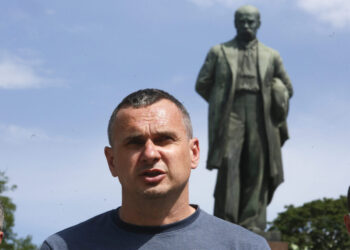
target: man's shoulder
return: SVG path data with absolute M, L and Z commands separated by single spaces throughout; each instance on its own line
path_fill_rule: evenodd
M 259 41 L 258 43 L 260 51 L 261 50 L 265 50 L 265 51 L 275 55 L 279 55 L 279 52 L 276 50 L 264 44 Z
M 238 48 L 238 45 L 236 39 L 231 39 L 231 40 L 221 43 L 215 45 L 210 48 L 210 51 L 216 54 L 221 53 L 223 47 L 224 48 Z M 279 52 L 276 50 L 270 47 L 259 41 L 258 40 L 258 45 L 260 50 L 268 52 L 275 55 L 279 55 Z
M 255 234 L 238 225 L 224 220 L 215 216 L 211 215 L 206 212 L 202 210 L 201 211 L 201 223 L 204 223 L 208 225 L 212 225 L 209 227 L 216 227 L 216 229 L 226 231 L 242 232 L 243 233 L 251 234 L 255 235 Z
M 113 213 L 116 212 L 116 209 L 111 210 L 93 217 L 85 221 L 73 226 L 60 231 L 50 236 L 45 240 L 41 249 L 68 249 L 68 245 L 72 242 L 74 242 L 78 239 L 80 239 L 92 237 L 96 237 L 96 235 L 106 233 L 103 231 L 110 227 L 113 223 Z
M 225 42 L 217 44 L 211 47 L 208 54 L 210 55 L 217 56 L 223 56 L 223 50 L 225 50 L 225 48 L 235 48 L 237 47 L 237 43 L 236 43 L 235 39 L 232 39 L 232 40 Z
M 202 210 L 200 217 L 200 222 L 201 226 L 206 230 L 208 234 L 212 235 L 217 236 L 217 242 L 222 242 L 223 245 L 228 243 L 238 247 L 238 246 L 244 249 L 269 249 L 266 240 L 262 237 L 240 226 L 221 219 L 217 217 L 210 215 Z
M 212 46 L 209 51 L 209 54 L 213 54 L 218 55 L 221 53 L 221 46 L 222 46 L 221 44 L 217 44 L 217 45 Z
M 237 43 L 235 39 L 231 39 L 231 40 L 221 43 L 215 45 L 211 47 L 211 50 L 214 51 L 221 51 L 222 47 L 236 47 L 237 45 Z
M 87 231 L 91 231 L 101 227 L 103 225 L 109 224 L 112 222 L 113 218 L 113 213 L 116 212 L 116 209 L 112 209 L 114 210 L 111 210 L 95 216 L 89 219 L 78 224 L 63 230 L 57 233 L 57 234 L 62 235 L 76 233 L 83 233 Z

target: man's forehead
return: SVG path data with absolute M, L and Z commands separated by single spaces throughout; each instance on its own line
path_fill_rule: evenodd
M 161 99 L 149 105 L 144 105 L 136 107 L 130 106 L 123 107 L 118 111 L 117 115 L 120 113 L 125 112 L 123 113 L 133 112 L 138 113 L 136 112 L 141 112 L 144 110 L 151 110 L 149 111 L 155 110 L 162 109 L 168 112 L 175 111 L 180 111 L 174 103 L 166 99 Z
M 244 6 L 240 8 L 236 11 L 236 18 L 245 17 L 259 17 L 259 11 L 256 7 L 252 6 Z
M 155 136 L 163 134 L 170 134 L 177 135 L 182 133 L 186 134 L 186 127 L 183 121 L 182 113 L 181 112 L 176 105 L 169 101 L 165 100 L 165 101 L 142 107 L 136 108 L 131 107 L 120 109 L 116 117 L 114 131 L 115 129 L 115 135 L 122 141 L 127 140 L 131 138 L 143 136 Z
M 239 15 L 235 18 L 238 20 L 254 20 L 258 19 L 258 15 L 253 13 L 244 13 Z
M 175 104 L 168 100 L 164 99 L 146 106 L 138 107 L 127 107 L 120 109 L 116 116 L 116 121 L 121 120 L 133 121 L 150 120 L 150 121 L 160 119 L 165 119 L 178 118 L 182 116 L 181 112 Z

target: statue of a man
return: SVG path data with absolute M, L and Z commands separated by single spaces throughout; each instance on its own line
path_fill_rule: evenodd
M 257 233 L 262 232 L 266 226 L 266 207 L 271 201 L 274 191 L 283 181 L 283 174 L 281 152 L 281 147 L 288 138 L 286 119 L 288 108 L 288 101 L 293 93 L 291 82 L 283 66 L 281 58 L 278 52 L 264 45 L 257 40 L 256 35 L 257 31 L 260 26 L 260 13 L 256 7 L 247 5 L 236 10 L 234 23 L 238 34 L 234 39 L 211 48 L 200 71 L 196 84 L 196 90 L 209 104 L 209 148 L 207 162 L 207 169 L 218 169 L 217 181 L 214 194 L 215 200 L 214 215 L 226 220 L 239 224 Z

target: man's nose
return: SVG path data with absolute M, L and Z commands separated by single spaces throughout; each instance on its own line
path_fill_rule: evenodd
M 154 144 L 152 140 L 147 140 L 147 142 L 145 144 L 144 149 L 141 156 L 141 161 L 146 164 L 153 164 L 159 160 L 161 156 L 156 145 Z

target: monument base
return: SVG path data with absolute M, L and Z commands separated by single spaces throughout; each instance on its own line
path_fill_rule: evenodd
M 269 247 L 270 245 L 271 250 L 288 250 L 288 244 L 287 242 L 275 241 L 268 241 Z
M 249 230 L 263 237 L 268 241 L 275 242 L 279 242 L 283 239 L 282 238 L 281 232 L 276 230 L 272 231 L 262 231 L 261 229 L 257 228 L 250 228 Z
M 254 230 L 250 230 L 260 235 L 266 239 L 271 249 L 272 250 L 288 250 L 288 243 L 286 242 L 281 241 L 282 239 L 282 237 L 281 232 L 276 230 L 272 231 L 267 231 L 267 232 L 256 229 Z

